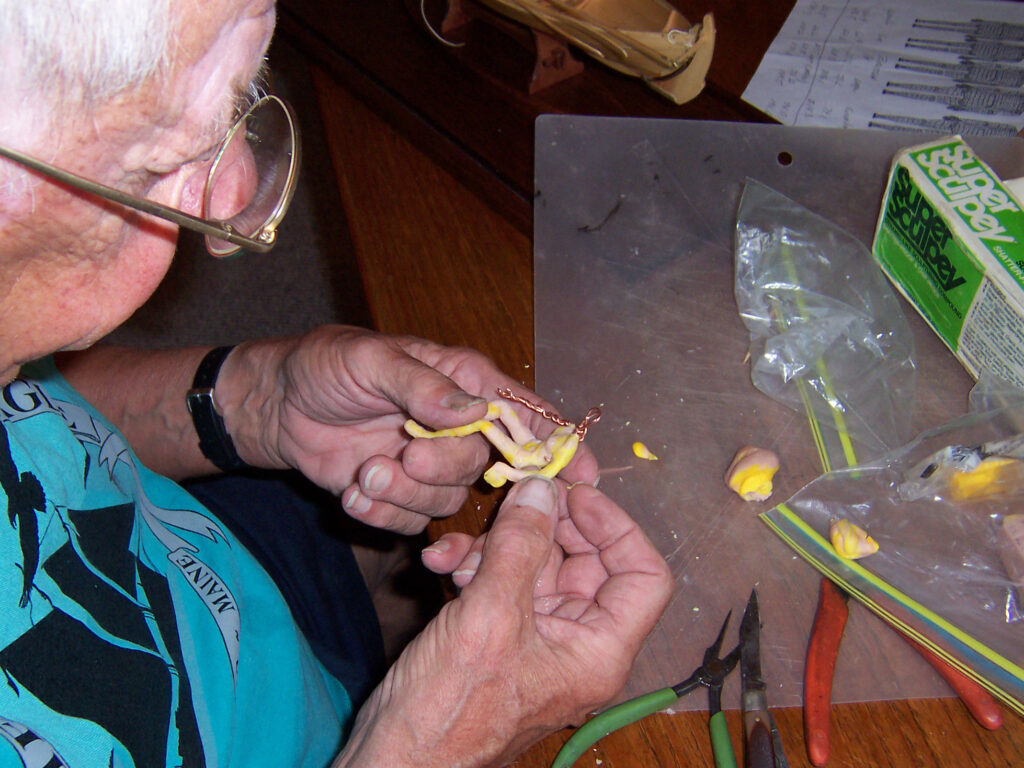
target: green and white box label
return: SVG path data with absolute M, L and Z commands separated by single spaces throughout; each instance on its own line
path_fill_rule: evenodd
M 901 151 L 894 160 L 873 244 L 874 257 L 893 283 L 916 308 L 974 378 L 985 368 L 1020 386 L 1024 386 L 1024 215 L 1018 202 L 989 167 L 957 136 Z

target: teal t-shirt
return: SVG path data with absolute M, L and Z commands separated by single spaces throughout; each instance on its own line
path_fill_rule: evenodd
M 250 553 L 206 510 L 177 484 L 142 467 L 122 436 L 63 380 L 50 359 L 25 366 L 20 377 L 0 390 L 0 499 L 7 512 L 0 529 L 0 766 L 78 766 L 154 768 L 159 766 L 326 767 L 338 752 L 352 716 L 352 706 L 342 684 L 322 669 L 296 625 L 278 589 Z

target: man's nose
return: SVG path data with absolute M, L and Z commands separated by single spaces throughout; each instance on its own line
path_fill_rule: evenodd
M 258 177 L 254 155 L 245 138 L 245 129 L 239 129 L 225 149 L 207 187 L 207 199 L 204 211 L 204 217 L 224 221 L 228 221 L 244 210 L 255 194 L 258 186 Z M 240 232 L 244 235 L 250 235 L 250 232 Z

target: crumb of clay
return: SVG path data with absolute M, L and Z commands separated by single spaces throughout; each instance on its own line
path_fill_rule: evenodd
M 632 445 L 633 454 L 639 458 L 653 461 L 657 461 L 658 457 L 643 443 L 639 441 L 635 441 Z

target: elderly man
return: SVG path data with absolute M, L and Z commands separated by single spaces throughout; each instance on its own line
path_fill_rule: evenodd
M 300 338 L 247 342 L 230 349 L 148 352 L 91 346 L 130 315 L 155 289 L 172 259 L 179 225 L 204 232 L 211 253 L 269 248 L 289 193 L 294 159 L 285 104 L 264 98 L 238 131 L 232 120 L 251 100 L 276 18 L 272 0 L 79 0 L 75 3 L 0 1 L 0 52 L 8 95 L 0 119 L 0 486 L 10 525 L 0 527 L 0 666 L 0 765 L 139 766 L 469 766 L 502 764 L 545 734 L 581 717 L 617 693 L 641 644 L 667 603 L 672 584 L 666 564 L 626 514 L 592 487 L 597 470 L 592 456 L 582 451 L 558 480 L 526 479 L 511 490 L 487 536 L 446 535 L 423 551 L 424 564 L 438 573 L 458 573 L 461 592 L 407 648 L 356 716 L 346 687 L 319 662 L 268 574 L 219 520 L 173 481 L 243 466 L 296 469 L 340 497 L 347 514 L 370 525 L 413 533 L 459 507 L 489 456 L 480 437 L 412 441 L 400 428 L 407 417 L 439 430 L 481 419 L 497 387 L 519 388 L 478 353 L 344 327 L 321 327 Z

